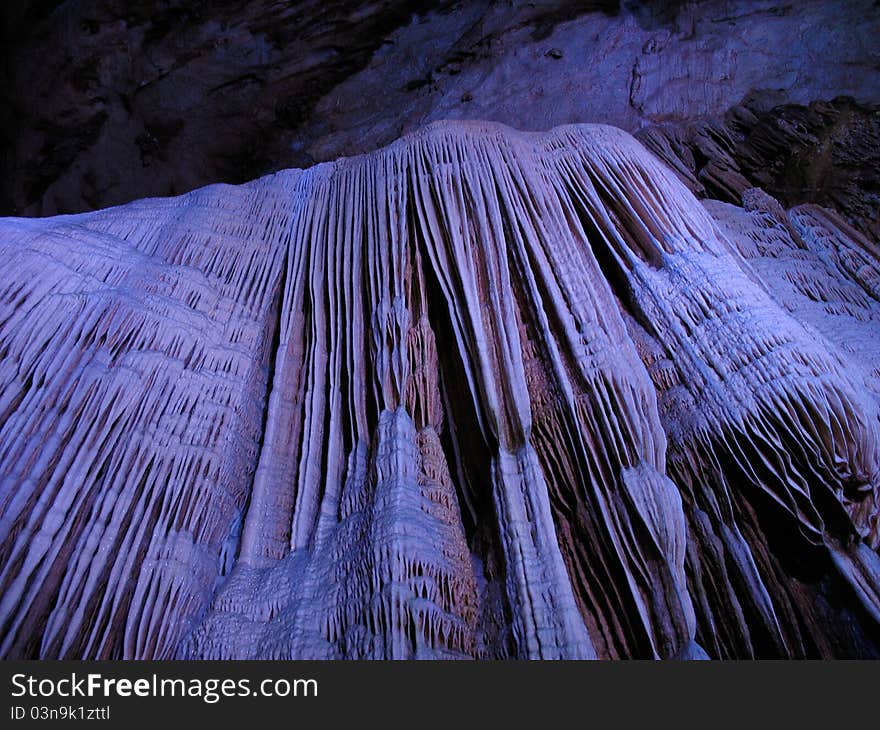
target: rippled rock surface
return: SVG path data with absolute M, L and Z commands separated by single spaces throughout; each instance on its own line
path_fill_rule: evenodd
M 4 657 L 201 658 L 628 658 L 868 657 L 880 655 L 880 570 L 877 490 L 880 482 L 880 263 L 877 246 L 827 209 L 809 205 L 787 210 L 760 189 L 745 189 L 742 206 L 696 199 L 677 177 L 629 135 L 608 126 L 568 126 L 540 135 L 474 122 L 436 124 L 369 155 L 278 173 L 239 187 L 221 185 L 76 216 L 0 220 L 0 647 Z

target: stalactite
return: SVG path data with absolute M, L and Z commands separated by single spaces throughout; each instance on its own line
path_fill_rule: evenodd
M 880 265 L 877 247 L 831 212 L 811 205 L 787 211 L 760 190 L 746 190 L 742 207 L 695 199 L 669 170 L 628 135 L 609 127 L 579 125 L 528 135 L 492 123 L 437 123 L 370 155 L 279 173 L 240 187 L 213 186 L 173 199 L 147 200 L 95 213 L 37 220 L 0 219 L 0 648 L 3 657 L 202 658 L 639 658 L 874 656 L 880 653 L 880 349 Z

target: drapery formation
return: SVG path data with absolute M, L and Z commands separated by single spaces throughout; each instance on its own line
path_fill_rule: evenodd
M 874 656 L 880 652 L 880 570 L 877 489 L 880 482 L 880 266 L 877 249 L 830 212 L 809 205 L 787 212 L 759 190 L 747 191 L 743 207 L 697 201 L 664 166 L 624 132 L 601 126 L 569 126 L 538 136 L 484 123 L 441 123 L 370 155 L 275 174 L 241 187 L 211 186 L 177 198 L 146 200 L 94 213 L 36 220 L 0 218 L 0 654 L 7 657 L 406 658 L 604 658 Z

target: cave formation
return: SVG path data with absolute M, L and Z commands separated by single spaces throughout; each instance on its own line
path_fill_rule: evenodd
M 535 134 L 483 122 L 440 122 L 369 154 L 278 172 L 238 186 L 215 184 L 186 194 L 68 216 L 0 219 L 0 651 L 3 657 L 168 658 L 720 658 L 875 657 L 880 655 L 880 527 L 880 258 L 876 244 L 830 209 L 806 203 L 787 209 L 759 188 L 744 189 L 739 204 L 697 199 L 671 170 L 627 133 L 605 125 L 570 125 Z

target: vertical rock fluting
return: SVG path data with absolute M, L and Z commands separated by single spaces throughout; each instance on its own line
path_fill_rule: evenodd
M 876 247 L 827 210 L 807 205 L 788 212 L 758 189 L 745 192 L 744 207 L 697 201 L 671 173 L 629 136 L 610 127 L 571 126 L 538 136 L 480 122 L 433 125 L 374 154 L 277 174 L 240 187 L 214 186 L 175 199 L 149 200 L 90 214 L 38 220 L 0 219 L 0 650 L 3 656 L 254 658 L 642 658 L 866 656 L 880 655 L 880 574 L 877 488 L 880 481 L 880 268 Z

